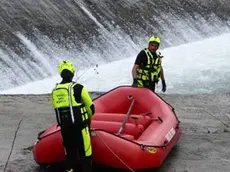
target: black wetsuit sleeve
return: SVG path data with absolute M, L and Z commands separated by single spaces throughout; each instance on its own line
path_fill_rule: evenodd
M 83 87 L 81 95 L 83 102 L 84 103 L 88 114 L 90 119 L 91 119 L 93 115 L 95 112 L 95 110 L 93 102 L 86 88 L 84 87 Z
M 76 84 L 75 86 L 74 84 L 74 95 L 76 102 L 81 103 L 82 103 L 81 93 L 83 88 L 84 87 L 80 84 Z
M 135 64 L 141 66 L 145 66 L 147 63 L 147 58 L 146 54 L 144 50 L 140 51 L 140 52 L 137 56 L 135 62 Z
M 95 112 L 95 107 L 91 98 L 87 90 L 84 86 L 80 84 L 76 84 L 74 87 L 74 96 L 76 101 L 79 102 L 83 103 L 85 106 L 90 119 L 92 118 L 92 116 Z

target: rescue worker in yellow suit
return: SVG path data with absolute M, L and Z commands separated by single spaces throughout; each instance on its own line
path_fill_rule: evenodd
M 61 133 L 66 156 L 66 172 L 74 172 L 74 168 L 79 157 L 82 172 L 92 172 L 92 152 L 90 134 L 90 121 L 95 111 L 94 105 L 88 92 L 84 86 L 78 83 L 72 81 L 73 77 L 75 73 L 75 69 L 71 61 L 67 60 L 68 61 L 63 61 L 58 65 L 60 76 L 61 74 L 62 79 L 61 83 L 57 84 L 52 93 L 52 103 L 55 110 L 56 114 L 57 121 L 61 129 Z
M 162 91 L 165 92 L 166 90 L 166 85 L 163 68 L 162 65 L 162 60 L 163 56 L 160 55 L 156 52 L 160 45 L 160 38 L 157 36 L 152 36 L 148 41 L 148 48 L 141 50 L 136 59 L 132 69 L 132 73 L 133 81 L 132 86 L 149 88 L 150 89 L 154 92 L 155 92 L 155 86 L 161 78 L 162 84 Z

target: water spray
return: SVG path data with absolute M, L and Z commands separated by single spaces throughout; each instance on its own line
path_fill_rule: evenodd
M 80 74 L 81 75 L 77 77 L 76 80 L 78 81 L 81 77 L 85 75 L 85 73 L 86 73 L 92 68 L 88 68 Z M 99 73 L 98 69 L 98 65 L 97 63 L 93 69 L 96 75 L 100 74 Z M 83 83 L 91 78 L 88 78 L 82 81 Z
M 97 63 L 94 69 L 95 73 L 95 74 L 99 74 L 98 69 L 97 71 L 98 67 L 98 65 Z
M 99 75 L 98 66 L 98 65 L 97 63 L 94 69 L 96 75 Z M 99 93 L 99 87 L 101 86 L 97 85 L 97 90 Z

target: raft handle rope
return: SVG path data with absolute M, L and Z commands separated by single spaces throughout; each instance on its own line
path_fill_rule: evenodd
M 17 133 L 20 127 L 21 123 L 23 119 L 23 117 L 21 117 L 21 120 L 19 122 L 16 130 L 15 133 L 12 144 L 9 155 L 8 156 L 6 163 L 4 167 L 4 168 L 3 172 L 5 172 L 7 168 L 9 160 L 13 150 L 16 138 L 17 137 Z
M 132 172 L 136 172 L 129 166 L 127 165 L 129 164 L 127 164 L 113 151 L 105 142 L 98 134 L 96 134 L 95 130 L 93 130 L 95 133 L 97 137 L 98 135 L 99 140 L 103 143 L 114 156 L 124 165 Z

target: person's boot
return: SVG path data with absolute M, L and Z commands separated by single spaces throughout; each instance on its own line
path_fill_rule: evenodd
M 74 171 L 71 167 L 70 169 L 66 169 L 66 172 L 74 172 Z
M 81 172 L 92 172 L 92 157 L 90 156 L 91 157 L 87 157 L 81 160 L 81 170 L 82 168 Z

